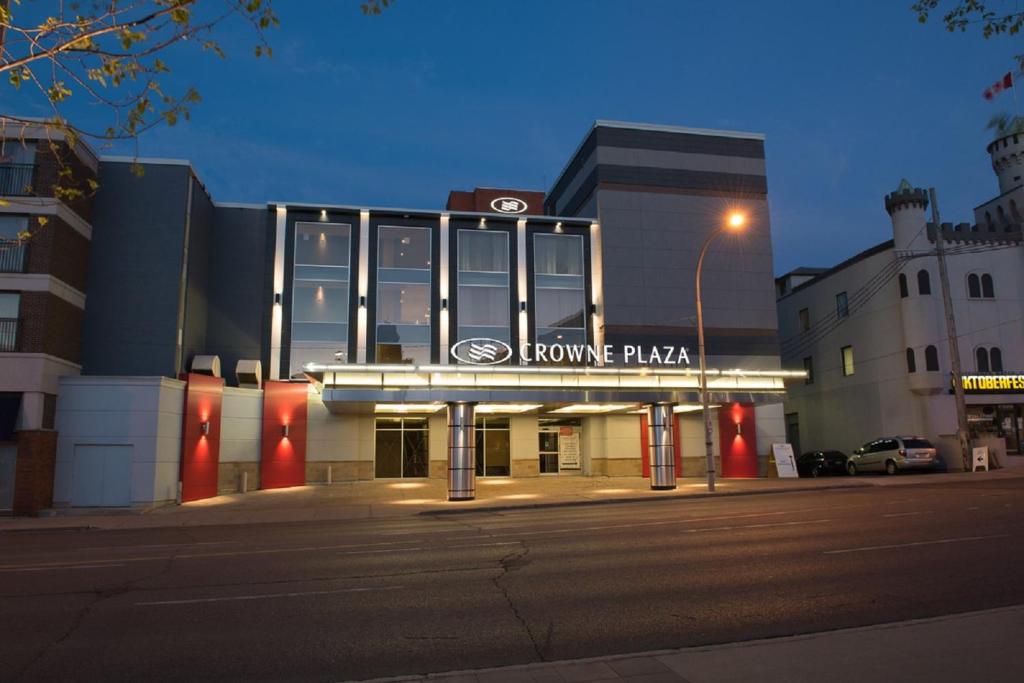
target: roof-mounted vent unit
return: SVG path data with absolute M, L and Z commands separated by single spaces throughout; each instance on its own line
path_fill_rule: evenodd
M 218 378 L 221 377 L 221 364 L 219 356 L 215 355 L 198 355 L 193 358 L 191 366 L 191 372 L 197 374 L 207 375 Z
M 262 386 L 262 368 L 260 360 L 243 360 L 237 361 L 235 372 L 238 386 L 242 388 L 260 389 Z

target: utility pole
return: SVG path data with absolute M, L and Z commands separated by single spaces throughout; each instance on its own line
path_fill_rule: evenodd
M 965 398 L 962 380 L 961 361 L 947 268 L 944 251 L 944 242 L 935 188 L 929 188 L 929 197 L 932 209 L 932 220 L 936 230 L 936 247 L 948 342 L 957 417 L 958 435 L 964 469 L 970 471 L 973 458 L 970 447 Z

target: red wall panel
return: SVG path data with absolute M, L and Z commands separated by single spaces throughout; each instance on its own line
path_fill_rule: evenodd
M 305 485 L 306 481 L 305 471 L 307 419 L 307 400 L 308 384 L 278 381 L 267 381 L 264 385 L 260 472 L 261 488 L 266 489 Z M 288 436 L 284 435 L 284 425 L 288 425 Z
M 723 477 L 751 478 L 759 476 L 759 467 L 757 453 L 755 409 L 753 405 L 734 403 L 721 406 L 718 410 L 719 438 L 721 449 L 721 468 Z
M 642 476 L 646 478 L 650 478 L 650 472 L 648 420 L 646 414 L 640 415 L 641 439 L 641 444 Z M 681 457 L 681 438 L 679 416 L 674 414 L 673 434 L 674 444 L 674 456 L 675 472 L 677 478 L 682 476 Z
M 180 478 L 182 490 L 182 502 L 212 497 L 217 495 L 221 425 L 221 411 L 224 382 L 222 378 L 190 373 L 185 376 L 187 383 L 186 387 L 180 462 Z M 203 435 L 203 423 L 209 423 L 208 433 Z

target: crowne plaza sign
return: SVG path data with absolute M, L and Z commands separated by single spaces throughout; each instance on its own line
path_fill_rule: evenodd
M 1024 374 L 991 374 L 987 375 L 961 375 L 961 381 L 965 393 L 1024 393 Z
M 656 346 L 624 345 L 618 349 L 610 345 L 524 343 L 519 348 L 520 357 L 525 363 L 542 362 L 566 363 L 579 365 L 590 364 L 611 364 L 617 354 L 625 364 L 654 365 L 690 365 L 687 349 L 681 346 Z M 512 347 L 504 341 L 488 338 L 471 338 L 455 343 L 449 350 L 451 357 L 460 362 L 475 365 L 495 365 L 508 362 L 513 354 Z

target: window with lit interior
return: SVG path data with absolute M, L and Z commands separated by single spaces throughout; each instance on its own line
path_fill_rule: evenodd
M 308 222 L 296 222 L 295 227 L 293 281 L 291 317 L 291 373 L 298 372 L 305 363 L 348 362 L 351 227 L 347 224 Z
M 511 343 L 510 304 L 509 234 L 503 231 L 459 229 L 457 233 L 457 336 L 459 341 L 474 338 L 489 338 Z
M 534 238 L 534 277 L 536 342 L 540 344 L 565 344 L 569 345 L 586 344 L 586 315 L 584 261 L 584 244 L 582 236 L 562 234 L 536 234 Z
M 430 363 L 431 322 L 431 230 L 425 227 L 381 226 L 378 230 L 376 328 L 376 363 L 408 363 L 420 365 Z

